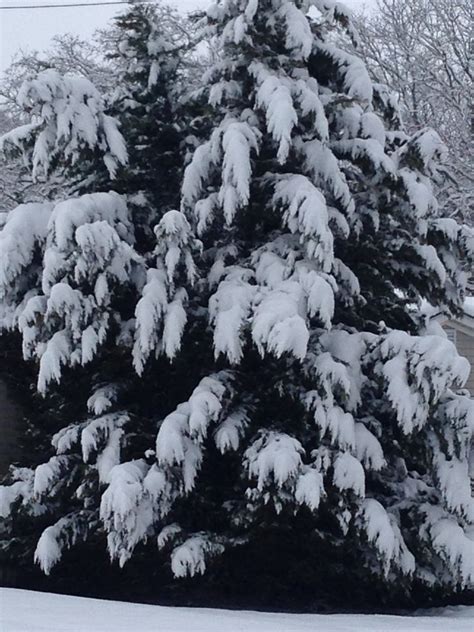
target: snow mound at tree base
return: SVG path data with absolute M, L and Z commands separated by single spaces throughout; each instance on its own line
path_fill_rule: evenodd
M 0 589 L 0 627 L 3 632 L 248 632 L 368 632 L 432 632 L 437 629 L 448 629 L 449 625 L 458 632 L 471 632 L 474 628 L 474 607 L 456 607 L 424 612 L 418 616 L 360 615 L 306 615 L 182 608 L 175 608 L 90 599 L 12 589 Z

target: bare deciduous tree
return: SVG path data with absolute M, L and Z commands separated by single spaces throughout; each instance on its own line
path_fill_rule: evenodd
M 448 212 L 474 221 L 474 165 L 472 160 L 473 146 L 471 123 L 473 93 L 472 89 L 473 69 L 472 65 L 474 10 L 471 0 L 378 0 L 375 12 L 360 14 L 357 19 L 361 42 L 361 52 L 375 77 L 395 90 L 400 95 L 407 125 L 412 131 L 428 126 L 436 129 L 449 149 L 449 156 L 446 173 L 447 177 L 440 199 L 447 205 Z

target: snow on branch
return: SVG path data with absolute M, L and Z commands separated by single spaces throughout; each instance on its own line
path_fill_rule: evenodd
M 441 508 L 425 505 L 424 510 L 428 523 L 423 530 L 425 538 L 431 542 L 436 552 L 454 571 L 455 576 L 462 587 L 470 587 L 474 581 L 474 541 L 469 536 L 457 520 Z
M 385 154 L 383 146 L 376 140 L 371 138 L 367 139 L 358 139 L 335 141 L 331 143 L 331 147 L 338 158 L 351 158 L 356 165 L 359 161 L 363 164 L 368 163 L 372 172 L 382 178 L 387 175 L 395 176 L 395 166 L 391 158 Z
M 397 153 L 401 164 L 404 165 L 415 166 L 420 173 L 430 176 L 436 175 L 438 166 L 446 161 L 447 153 L 447 148 L 437 133 L 431 129 L 422 129 L 409 138 L 408 141 L 401 146 Z
M 75 165 L 84 150 L 98 150 L 102 153 L 104 162 L 112 178 L 116 176 L 119 167 L 127 164 L 128 157 L 124 139 L 118 129 L 117 122 L 105 113 L 105 108 L 102 98 L 90 81 L 83 77 L 62 76 L 55 70 L 49 69 L 41 72 L 35 77 L 25 81 L 20 90 L 17 99 L 20 106 L 36 118 L 34 124 L 14 130 L 0 138 L 0 152 L 8 146 L 21 147 L 21 150 L 30 156 L 34 178 L 41 172 L 47 175 L 57 157 L 61 156 L 67 161 Z
M 271 73 L 261 64 L 254 62 L 249 69 L 252 75 L 256 78 L 258 86 L 256 97 L 256 104 L 265 111 L 268 131 L 278 145 L 277 159 L 283 165 L 287 160 L 291 145 L 291 137 L 292 131 L 298 121 L 298 117 L 294 107 L 291 91 L 291 82 Z
M 373 87 L 368 70 L 364 62 L 358 57 L 342 50 L 331 43 L 326 43 L 319 41 L 315 44 L 315 49 L 331 59 L 339 68 L 344 78 L 344 87 L 349 97 L 356 99 L 363 103 L 371 104 L 373 97 Z
M 300 442 L 287 434 L 272 431 L 268 432 L 262 432 L 260 437 L 245 451 L 245 465 L 250 477 L 257 480 L 257 489 L 261 491 L 273 481 L 280 488 L 290 480 L 295 478 L 302 465 L 302 457 L 304 450 Z
M 48 234 L 48 226 L 53 208 L 51 203 L 31 203 L 20 205 L 9 213 L 7 220 L 0 233 L 0 297 L 2 304 L 0 327 L 9 329 L 17 325 L 17 321 L 21 310 L 22 300 L 26 301 L 39 291 L 40 281 L 40 268 L 34 264 L 36 257 L 44 252 L 46 239 Z M 29 276 L 32 288 L 25 281 Z
M 100 415 L 107 411 L 116 402 L 120 389 L 119 384 L 111 383 L 97 387 L 87 401 L 87 406 L 88 410 L 96 415 Z
M 49 203 L 30 203 L 18 206 L 9 214 L 7 221 L 0 233 L 0 294 L 2 298 L 7 295 L 15 279 L 19 277 L 23 270 L 32 264 L 34 256 L 38 249 L 44 246 L 48 232 L 48 223 L 54 206 Z
M 403 538 L 394 516 L 387 512 L 381 504 L 376 500 L 372 498 L 366 498 L 361 504 L 358 516 L 358 520 L 360 527 L 364 530 L 368 540 L 378 552 L 381 558 L 381 563 L 386 576 L 394 565 L 405 575 L 412 575 L 415 571 L 415 559 L 413 555 L 409 550 Z
M 288 353 L 301 361 L 305 358 L 309 339 L 309 333 L 306 318 L 306 314 L 302 313 L 301 305 L 302 291 L 300 284 L 295 281 L 288 280 L 281 283 L 275 288 L 260 292 L 260 299 L 255 308 L 252 323 L 252 337 L 261 356 L 265 355 L 266 350 L 278 357 Z
M 314 140 L 298 144 L 298 148 L 301 152 L 304 159 L 307 172 L 313 177 L 313 183 L 324 190 L 328 190 L 336 203 L 341 205 L 346 214 L 350 216 L 353 212 L 355 207 L 354 203 L 346 178 L 340 168 L 338 161 L 329 147 L 315 138 Z
M 228 415 L 218 426 L 215 432 L 214 437 L 215 443 L 220 452 L 223 454 L 230 450 L 237 451 L 240 445 L 241 441 L 246 429 L 250 422 L 249 414 L 245 407 L 240 407 Z
M 188 294 L 184 287 L 176 287 L 176 283 L 182 281 L 183 285 L 193 286 L 197 275 L 193 254 L 200 251 L 201 245 L 194 237 L 190 224 L 183 213 L 174 210 L 165 213 L 155 229 L 157 244 L 153 254 L 156 259 L 156 267 L 147 270 L 147 280 L 135 310 L 135 341 L 133 351 L 133 363 L 138 375 L 142 374 L 146 363 L 153 352 L 157 358 L 160 354 L 165 354 L 169 360 L 173 360 L 181 347 L 181 341 L 187 321 L 186 305 L 188 298 Z
M 61 455 L 57 456 L 53 456 L 49 461 L 38 466 L 35 470 L 33 488 L 34 497 L 39 498 L 45 495 L 54 495 L 58 487 L 60 488 L 67 480 L 65 473 L 70 470 L 75 461 L 74 457 L 67 455 Z
M 171 556 L 171 568 L 174 576 L 178 578 L 188 577 L 192 577 L 198 574 L 203 575 L 206 569 L 206 560 L 211 557 L 221 554 L 224 550 L 224 546 L 220 543 L 213 540 L 206 534 L 194 534 L 173 550 Z
M 314 39 L 308 19 L 304 11 L 297 7 L 294 2 L 282 2 L 282 5 L 278 12 L 279 15 L 284 16 L 286 24 L 286 45 L 288 50 L 294 57 L 298 58 L 307 59 L 311 53 Z
M 246 123 L 227 119 L 222 129 L 222 149 L 223 153 L 222 174 L 222 183 L 219 193 L 219 199 L 227 224 L 231 224 L 237 210 L 247 205 L 250 194 L 250 181 L 252 172 L 251 159 L 251 151 L 258 152 L 259 144 L 259 134 Z
M 0 517 L 4 520 L 8 519 L 11 515 L 15 505 L 20 504 L 25 507 L 35 499 L 34 490 L 34 484 L 35 470 L 28 468 L 13 468 L 13 479 L 10 485 L 0 485 Z M 42 513 L 37 503 L 35 507 L 37 515 Z
M 202 449 L 202 442 L 207 435 L 210 424 L 218 421 L 220 417 L 224 398 L 228 391 L 230 375 L 224 372 L 203 379 L 193 392 L 188 401 L 182 404 L 165 418 L 161 424 L 156 441 L 156 452 L 158 464 L 163 467 L 169 468 L 175 465 L 179 466 L 184 493 L 189 493 L 193 488 L 203 458 Z
M 334 255 L 333 248 L 333 236 L 328 225 L 328 212 L 325 199 L 321 192 L 315 187 L 309 179 L 302 175 L 289 175 L 277 180 L 273 201 L 275 205 L 281 205 L 284 210 L 283 219 L 291 232 L 301 235 L 301 240 L 309 242 L 307 247 L 309 251 L 308 255 L 319 263 L 326 273 L 331 269 Z
M 234 266 L 226 270 L 224 279 L 220 282 L 216 292 L 211 297 L 209 301 L 209 314 L 211 323 L 214 327 L 214 351 L 217 358 L 221 353 L 226 355 L 231 364 L 238 364 L 243 356 L 243 344 L 242 335 L 250 316 L 252 304 L 255 297 L 257 289 L 255 285 L 251 285 L 247 280 L 253 276 L 252 270 Z
M 90 462 L 92 454 L 96 454 L 96 465 L 101 483 L 108 483 L 112 468 L 120 463 L 120 457 L 121 439 L 124 434 L 123 426 L 129 421 L 129 416 L 125 413 L 109 413 L 90 422 L 84 425 L 82 430 L 80 439 L 83 459 L 85 463 Z
M 468 377 L 470 370 L 469 362 L 458 355 L 455 346 L 447 339 L 437 336 L 426 335 L 422 337 L 411 336 L 405 332 L 393 331 L 383 338 L 380 345 L 380 352 L 383 363 L 381 369 L 388 398 L 404 433 L 409 434 L 425 425 L 429 418 L 431 405 L 439 401 L 447 389 L 457 385 L 462 387 Z
M 259 152 L 260 132 L 245 120 L 239 120 L 232 117 L 226 117 L 214 131 L 209 141 L 197 148 L 190 163 L 185 170 L 182 189 L 182 202 L 184 210 L 189 208 L 196 217 L 203 228 L 211 222 L 210 215 L 214 212 L 216 200 L 213 194 L 206 204 L 205 211 L 202 206 L 210 195 L 204 195 L 205 188 L 204 183 L 211 179 L 219 165 L 221 166 L 220 177 L 221 181 L 217 199 L 227 224 L 231 225 L 237 210 L 246 206 L 249 200 L 252 169 L 251 154 Z
M 25 299 L 17 316 L 19 329 L 23 336 L 24 358 L 37 358 L 40 362 L 38 389 L 44 394 L 50 382 L 60 381 L 63 366 L 85 365 L 95 357 L 109 330 L 112 296 L 119 287 L 133 282 L 132 271 L 143 263 L 133 248 L 133 233 L 127 207 L 122 197 L 115 193 L 95 193 L 57 203 L 53 209 L 49 206 L 26 205 L 14 210 L 0 236 L 0 253 L 3 244 L 8 251 L 11 244 L 22 242 L 14 256 L 21 256 L 17 266 L 9 266 L 9 276 L 16 270 L 22 276 L 39 247 L 43 254 L 42 269 L 37 270 L 41 287 Z
M 146 361 L 154 349 L 159 352 L 161 342 L 160 329 L 169 305 L 167 287 L 167 276 L 164 270 L 150 269 L 147 273 L 147 282 L 143 289 L 142 296 L 137 305 L 135 310 L 136 326 L 135 342 L 133 352 L 133 359 L 135 369 L 139 375 L 143 372 Z
M 46 575 L 49 575 L 53 567 L 61 560 L 64 550 L 67 550 L 74 546 L 77 542 L 86 540 L 89 530 L 90 522 L 95 519 L 93 512 L 83 510 L 78 512 L 70 514 L 60 519 L 53 525 L 44 530 L 37 544 L 34 556 L 35 561 L 41 568 Z
M 474 499 L 471 492 L 471 482 L 469 472 L 469 464 L 468 459 L 464 458 L 461 460 L 454 455 L 448 460 L 440 450 L 438 445 L 437 457 L 435 459 L 436 475 L 439 485 L 440 490 L 446 503 L 447 508 L 454 514 L 466 519 L 469 523 L 474 523 Z M 469 448 L 472 441 L 468 440 Z M 471 438 L 474 434 L 471 429 Z
M 121 567 L 128 561 L 138 543 L 146 539 L 149 530 L 158 519 L 166 514 L 166 508 L 159 504 L 161 496 L 169 494 L 169 484 L 164 473 L 155 466 L 151 467 L 142 459 L 118 464 L 110 471 L 109 484 L 102 496 L 100 507 L 100 517 L 107 532 L 107 545 L 112 560 L 117 559 Z

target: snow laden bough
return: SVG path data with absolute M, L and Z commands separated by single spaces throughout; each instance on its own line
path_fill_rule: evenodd
M 91 361 L 107 337 L 109 329 L 116 316 L 113 307 L 113 297 L 118 288 L 131 284 L 141 265 L 141 260 L 133 248 L 133 231 L 124 199 L 114 193 L 96 193 L 50 205 L 28 204 L 20 206 L 11 213 L 1 234 L 2 250 L 2 274 L 0 291 L 2 295 L 2 325 L 4 329 L 18 328 L 23 338 L 23 352 L 25 359 L 38 359 L 40 368 L 37 389 L 44 394 L 51 381 L 59 382 L 63 366 L 84 365 Z M 42 256 L 41 267 L 37 264 L 39 251 Z M 25 284 L 25 277 L 31 281 Z
M 133 226 L 124 199 L 115 194 L 94 194 L 44 209 L 45 220 L 30 247 L 42 249 L 42 265 L 29 254 L 29 240 L 1 288 L 11 309 L 4 325 L 22 330 L 25 355 L 40 361 L 39 390 L 47 391 L 66 365 L 73 367 L 98 357 L 114 322 L 121 332 L 107 342 L 128 352 L 132 369 L 155 389 L 167 376 L 152 371 L 165 365 L 197 379 L 176 401 L 166 401 L 166 413 L 147 419 L 157 442 L 123 459 L 132 420 L 121 407 L 123 383 L 92 384 L 87 419 L 67 427 L 52 438 L 56 456 L 35 470 L 15 470 L 13 484 L 1 488 L 3 517 L 20 507 L 31 515 L 55 498 L 76 467 L 88 473 L 72 492 L 83 509 L 63 513 L 41 536 L 35 559 L 49 573 L 63 551 L 96 530 L 105 532 L 111 558 L 124 565 L 141 543 L 154 541 L 167 552 L 176 578 L 204 573 L 211 558 L 229 547 L 249 542 L 269 511 L 273 525 L 305 512 L 329 549 L 335 540 L 352 543 L 366 573 L 379 574 L 387 583 L 408 585 L 414 579 L 453 590 L 474 584 L 473 506 L 467 465 L 474 428 L 474 402 L 460 392 L 470 368 L 443 335 L 413 335 L 382 323 L 401 311 L 414 330 L 417 325 L 409 307 L 424 297 L 445 310 L 459 306 L 466 277 L 460 261 L 474 259 L 472 231 L 442 218 L 431 186 L 442 152 L 436 136 L 427 130 L 412 137 L 403 134 L 392 100 L 381 86 L 373 85 L 361 61 L 332 44 L 334 27 L 350 28 L 349 16 L 339 3 L 305 0 L 224 0 L 211 5 L 204 25 L 211 37 L 219 38 L 220 61 L 209 70 L 197 97 L 209 99 L 209 134 L 200 140 L 184 174 L 181 209 L 165 212 L 155 228 L 156 248 L 146 256 L 138 256 L 133 247 Z M 133 286 L 134 318 L 124 321 L 112 298 L 124 282 Z M 208 339 L 214 353 L 182 366 L 184 333 L 191 346 Z M 10 248 L 16 237 L 18 208 L 3 230 L 5 248 Z M 322 510 L 334 518 L 338 533 L 326 531 L 319 519 Z M 98 483 L 99 499 L 87 487 L 91 476 Z M 205 490 L 217 490 L 217 505 Z
M 0 152 L 19 152 L 23 154 L 27 164 L 31 163 L 33 178 L 48 174 L 58 160 L 74 165 L 84 154 L 85 150 L 93 151 L 98 148 L 109 174 L 113 179 L 119 167 L 127 164 L 127 149 L 123 138 L 118 129 L 116 120 L 105 113 L 105 107 L 102 97 L 90 81 L 83 77 L 63 76 L 53 69 L 48 69 L 24 82 L 17 96 L 18 105 L 35 118 L 33 122 L 13 130 L 0 137 Z

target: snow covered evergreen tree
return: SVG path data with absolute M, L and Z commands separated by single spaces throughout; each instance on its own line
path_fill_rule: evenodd
M 133 341 L 130 322 L 146 278 L 146 259 L 151 256 L 150 236 L 159 217 L 179 203 L 179 179 L 184 167 L 180 147 L 183 138 L 175 118 L 178 100 L 176 77 L 181 62 L 182 36 L 175 14 L 164 7 L 133 6 L 119 19 L 112 35 L 116 47 L 114 61 L 120 88 L 105 100 L 86 78 L 60 74 L 52 68 L 25 81 L 17 100 L 34 117 L 31 123 L 6 134 L 0 140 L 5 156 L 20 154 L 37 178 L 39 172 L 64 180 L 63 192 L 74 197 L 49 203 L 22 204 L 10 213 L 1 236 L 2 280 L 2 330 L 10 361 L 16 364 L 9 341 L 16 331 L 22 333 L 24 359 L 41 362 L 37 387 L 52 410 L 46 425 L 44 412 L 31 421 L 37 436 L 52 434 L 63 427 L 80 434 L 82 425 L 94 422 L 96 440 L 108 441 L 108 429 L 113 432 L 116 447 L 126 417 L 120 396 L 124 391 L 132 409 L 130 390 L 136 387 L 136 374 L 124 351 Z M 98 525 L 99 488 L 87 462 L 78 470 L 77 457 L 52 458 L 43 470 L 51 487 L 41 502 L 25 503 L 3 523 L 1 549 L 10 550 L 12 541 L 22 542 L 13 553 L 17 557 L 30 544 L 19 537 L 28 516 L 39 516 L 39 526 L 68 510 L 68 523 L 78 534 Z M 7 505 L 14 489 L 20 489 L 33 473 L 28 467 L 11 470 L 12 486 L 3 490 Z M 89 482 L 79 503 L 71 493 L 80 480 Z M 136 418 L 133 434 L 142 443 L 147 437 L 138 431 Z M 56 453 L 38 441 L 38 448 L 46 455 Z M 119 410 L 108 415 L 100 415 L 111 407 Z M 27 528 L 27 541 L 33 531 Z M 38 456 L 27 455 L 34 462 Z
M 92 386 L 87 405 L 91 415 L 58 431 L 51 440 L 56 454 L 40 467 L 15 472 L 16 481 L 2 488 L 1 515 L 49 513 L 56 518 L 40 537 L 34 558 L 48 574 L 66 549 L 93 533 L 105 533 L 111 559 L 124 565 L 147 540 L 168 553 L 175 577 L 202 575 L 213 558 L 238 546 L 245 566 L 257 551 L 257 575 L 271 557 L 287 565 L 297 549 L 293 568 L 303 568 L 306 557 L 320 566 L 307 569 L 316 587 L 330 577 L 367 586 L 370 577 L 380 577 L 382 585 L 408 591 L 414 582 L 454 591 L 474 584 L 473 542 L 474 506 L 469 487 L 468 458 L 474 425 L 474 405 L 468 397 L 456 393 L 466 380 L 470 368 L 440 331 L 425 330 L 417 314 L 423 300 L 447 310 L 457 310 L 474 251 L 473 231 L 441 217 L 431 188 L 444 147 L 429 129 L 410 138 L 401 130 L 394 101 L 383 86 L 373 85 L 362 62 L 333 45 L 334 28 L 351 30 L 350 17 L 340 4 L 324 0 L 220 0 L 207 11 L 208 36 L 220 39 L 221 58 L 207 73 L 198 99 L 207 98 L 202 135 L 184 174 L 180 208 L 166 205 L 156 214 L 154 250 L 145 254 L 135 245 L 136 219 L 124 194 L 94 193 L 49 207 L 15 209 L 2 232 L 2 293 L 7 307 L 2 325 L 21 330 L 25 357 L 38 360 L 40 392 L 85 366 Z M 111 173 L 121 161 L 106 138 L 97 144 Z M 299 544 L 291 552 L 271 549 L 283 541 Z M 32 238 L 24 242 L 25 222 L 35 227 Z M 149 179 L 146 194 L 158 203 Z

